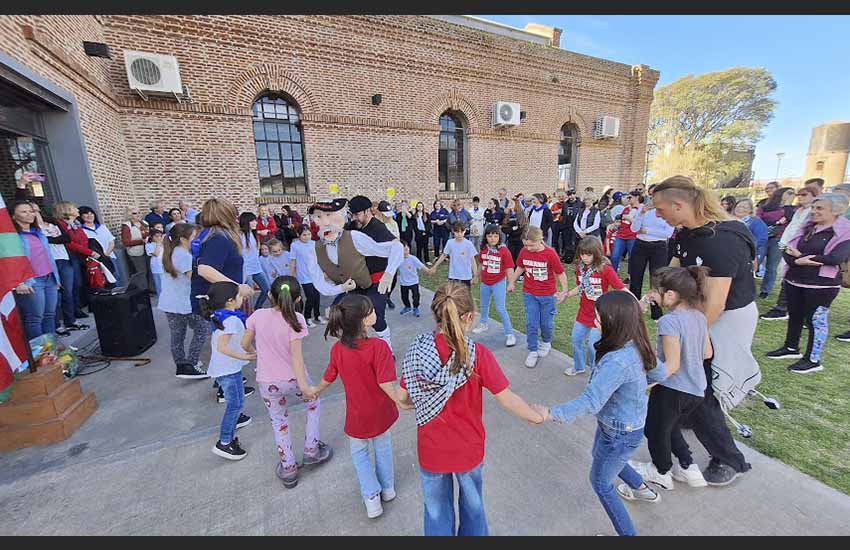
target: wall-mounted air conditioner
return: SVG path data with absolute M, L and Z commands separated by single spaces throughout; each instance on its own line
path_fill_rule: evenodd
M 598 117 L 594 125 L 594 139 L 613 139 L 619 137 L 620 118 L 609 116 Z
M 493 119 L 492 123 L 494 128 L 519 126 L 521 118 L 520 110 L 520 106 L 518 103 L 506 102 L 496 102 L 493 108 Z
M 179 95 L 184 93 L 181 81 L 178 63 L 175 56 L 126 50 L 124 50 L 125 66 L 130 88 L 139 92 L 173 94 Z

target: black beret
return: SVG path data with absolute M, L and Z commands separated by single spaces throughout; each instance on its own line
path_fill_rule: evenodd
M 335 212 L 344 208 L 348 201 L 343 198 L 336 198 L 329 201 L 321 201 L 314 204 L 309 208 L 308 213 L 312 215 L 316 209 L 325 212 Z
M 352 198 L 349 203 L 350 211 L 354 214 L 367 210 L 372 208 L 373 204 L 371 200 L 367 196 L 357 195 Z

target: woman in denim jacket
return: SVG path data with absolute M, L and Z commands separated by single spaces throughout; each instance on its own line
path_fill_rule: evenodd
M 19 235 L 24 253 L 32 268 L 33 277 L 17 286 L 14 290 L 20 310 L 28 341 L 44 334 L 56 333 L 55 321 L 58 299 L 59 273 L 47 239 L 36 224 L 36 213 L 29 201 L 16 201 L 10 210 L 15 227 Z
M 582 415 L 596 415 L 597 427 L 592 450 L 593 460 L 590 475 L 591 484 L 618 534 L 633 536 L 636 532 L 628 512 L 616 493 L 629 500 L 637 499 L 658 502 L 661 496 L 645 484 L 640 475 L 628 464 L 628 460 L 641 443 L 648 402 L 647 387 L 649 378 L 652 383 L 667 376 L 663 364 L 656 367 L 656 356 L 649 339 L 638 302 L 630 293 L 623 291 L 611 291 L 601 296 L 595 303 L 597 327 L 601 330 L 602 338 L 596 344 L 597 362 L 592 368 L 589 383 L 580 397 L 549 409 L 538 405 L 534 406 L 545 418 L 560 423 L 568 423 Z M 624 481 L 616 490 L 613 483 L 617 476 Z

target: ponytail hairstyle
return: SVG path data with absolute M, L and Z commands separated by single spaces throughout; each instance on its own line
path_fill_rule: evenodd
M 239 215 L 239 224 L 240 232 L 244 235 L 246 248 L 250 248 L 250 238 L 252 234 L 254 238 L 259 244 L 257 237 L 256 230 L 252 230 L 249 223 L 257 219 L 256 215 L 250 212 L 244 212 Z
M 195 230 L 195 226 L 187 223 L 176 223 L 165 236 L 163 243 L 163 249 L 162 262 L 164 271 L 174 278 L 177 278 L 180 274 L 174 266 L 172 258 L 173 251 L 180 246 L 181 239 L 184 238 L 191 241 L 193 235 Z
M 701 266 L 692 266 L 690 267 L 664 267 L 657 270 L 651 277 L 651 288 L 662 295 L 668 290 L 677 293 L 678 299 L 677 305 L 683 302 L 693 309 L 703 311 L 706 297 L 705 292 L 709 268 Z
M 279 276 L 272 282 L 270 290 L 273 306 L 281 311 L 282 316 L 284 320 L 294 331 L 299 332 L 303 329 L 296 313 L 301 311 L 301 287 L 296 278 L 289 276 Z
M 450 281 L 440 286 L 436 292 L 431 305 L 431 309 L 440 330 L 444 335 L 449 348 L 455 353 L 455 360 L 449 367 L 449 371 L 452 375 L 456 375 L 463 369 L 469 377 L 472 373 L 471 362 L 461 317 L 475 311 L 475 305 L 469 288 L 464 284 L 458 282 Z
M 654 197 L 662 194 L 670 200 L 675 199 L 690 205 L 693 209 L 697 220 L 702 225 L 713 222 L 717 223 L 732 219 L 721 205 L 717 197 L 706 191 L 703 187 L 696 185 L 692 179 L 686 176 L 677 175 L 665 179 L 654 188 L 653 193 Z
M 597 362 L 601 360 L 607 353 L 616 351 L 626 346 L 629 342 L 633 342 L 637 348 L 646 372 L 656 367 L 656 355 L 650 340 L 639 304 L 633 295 L 625 291 L 609 291 L 598 298 L 595 303 L 595 310 L 598 314 L 601 322 L 601 339 L 594 344 L 597 355 Z
M 214 315 L 216 310 L 223 309 L 228 301 L 237 297 L 239 288 L 237 284 L 230 281 L 211 283 L 206 295 L 195 296 L 199 301 L 202 316 L 213 323 L 218 330 L 223 330 L 224 326 Z
M 340 339 L 343 345 L 352 349 L 356 349 L 357 340 L 367 338 L 367 332 L 362 322 L 374 311 L 374 306 L 368 297 L 358 294 L 347 294 L 338 304 L 331 306 L 329 320 L 324 335 L 326 340 L 329 335 Z

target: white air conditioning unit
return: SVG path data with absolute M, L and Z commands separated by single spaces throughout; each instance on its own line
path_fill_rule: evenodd
M 493 108 L 493 128 L 506 127 L 512 127 L 519 126 L 521 118 L 519 103 L 501 102 L 496 102 Z
M 597 118 L 594 127 L 594 139 L 610 139 L 617 138 L 619 135 L 620 119 L 616 117 L 608 116 L 602 116 Z
M 180 76 L 178 63 L 175 56 L 124 50 L 125 65 L 130 89 L 142 92 L 172 94 L 177 95 L 184 94 Z

